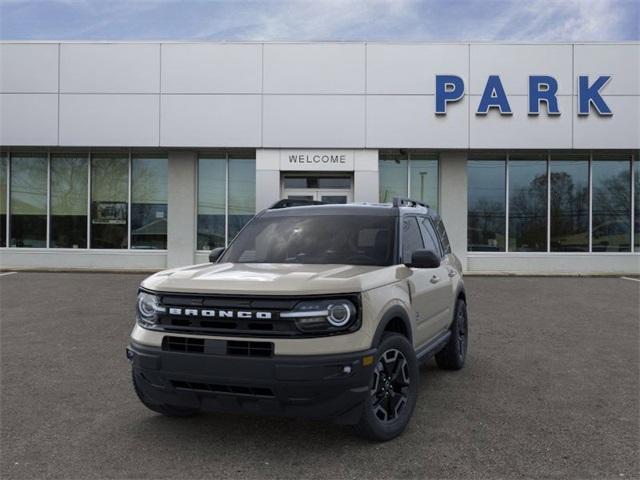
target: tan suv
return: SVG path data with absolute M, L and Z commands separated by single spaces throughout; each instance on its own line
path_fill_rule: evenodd
M 143 404 L 154 411 L 171 416 L 188 416 L 200 411 L 249 412 L 330 419 L 355 426 L 362 435 L 378 440 L 388 440 L 400 434 L 409 422 L 418 397 L 419 363 L 433 356 L 441 368 L 458 370 L 464 365 L 467 347 L 467 309 L 460 262 L 451 251 L 442 221 L 434 211 L 415 201 L 398 198 L 391 204 L 311 205 L 289 207 L 286 200 L 256 215 L 226 249 L 212 250 L 209 263 L 159 272 L 142 281 L 137 301 L 137 319 L 126 354 L 132 362 L 134 388 Z

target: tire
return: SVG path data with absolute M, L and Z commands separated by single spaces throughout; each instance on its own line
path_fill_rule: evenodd
M 435 355 L 436 362 L 439 368 L 447 370 L 460 370 L 464 366 L 466 358 L 468 342 L 468 320 L 466 304 L 464 300 L 458 298 L 455 309 L 454 319 L 450 328 L 451 334 L 450 339 L 443 349 Z
M 376 441 L 388 441 L 400 435 L 405 429 L 411 418 L 415 407 L 418 394 L 418 381 L 419 375 L 418 364 L 413 347 L 409 341 L 402 335 L 394 333 L 388 333 L 383 336 L 376 354 L 375 363 L 370 382 L 370 393 L 364 402 L 362 415 L 355 429 L 360 436 Z
M 200 410 L 194 409 L 163 404 L 154 404 L 145 396 L 138 384 L 138 380 L 132 368 L 132 380 L 134 389 L 139 399 L 144 406 L 153 411 L 169 417 L 188 417 L 197 414 Z

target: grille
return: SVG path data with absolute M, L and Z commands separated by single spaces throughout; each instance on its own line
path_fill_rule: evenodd
M 185 390 L 201 392 L 220 393 L 225 394 L 268 397 L 274 397 L 273 391 L 269 388 L 252 386 L 240 386 L 216 384 L 211 384 L 172 380 L 171 383 L 174 388 L 181 390 Z
M 280 313 L 291 311 L 299 302 L 313 299 L 314 297 L 279 297 L 273 296 L 263 297 L 202 295 L 160 294 L 160 300 L 167 313 L 159 315 L 158 328 L 168 332 L 183 333 L 192 333 L 210 335 L 260 337 L 278 337 L 282 338 L 300 336 L 313 336 L 313 334 L 302 332 L 296 328 L 295 323 L 289 318 L 280 318 Z M 198 310 L 207 309 L 219 311 L 232 312 L 231 318 L 210 317 L 184 314 L 177 315 L 169 314 L 171 307 L 182 309 L 183 313 L 188 309 L 194 309 Z M 237 318 L 237 312 L 266 312 L 270 313 L 271 318 Z M 348 298 L 359 308 L 359 296 L 352 294 L 334 295 L 340 298 Z M 331 298 L 331 295 L 324 295 L 320 298 Z
M 205 343 L 204 339 L 189 338 L 183 337 L 164 336 L 162 343 L 162 350 L 195 353 L 204 353 Z
M 273 354 L 274 344 L 270 342 L 260 342 L 238 341 L 227 341 L 227 354 L 230 355 L 244 356 L 261 357 L 271 357 Z

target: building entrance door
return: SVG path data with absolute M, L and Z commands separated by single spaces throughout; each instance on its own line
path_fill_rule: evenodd
M 352 180 L 351 176 L 340 176 L 336 175 L 328 176 L 308 175 L 284 174 L 282 182 L 282 198 L 288 199 L 309 200 L 314 200 L 332 204 L 341 204 L 353 202 L 353 193 Z

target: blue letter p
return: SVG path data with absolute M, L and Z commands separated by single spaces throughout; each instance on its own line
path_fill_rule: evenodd
M 436 75 L 436 90 L 435 94 L 436 108 L 435 114 L 440 115 L 446 115 L 446 103 L 459 101 L 464 95 L 464 80 L 458 76 L 452 75 Z

